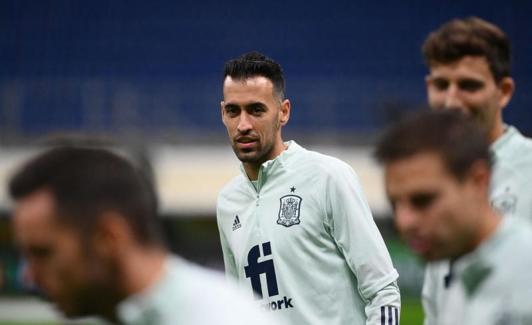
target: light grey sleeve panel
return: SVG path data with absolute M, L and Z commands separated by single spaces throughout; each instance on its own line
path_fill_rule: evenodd
M 527 220 L 532 222 L 532 191 L 530 191 L 530 184 L 532 184 L 532 140 L 523 136 L 518 130 L 510 126 L 506 131 L 503 136 L 496 141 L 491 147 L 492 152 L 494 153 L 495 161 L 492 172 L 492 176 L 489 196 L 493 207 L 506 217 L 515 217 Z
M 401 308 L 400 293 L 396 282 L 393 282 L 377 292 L 377 293 L 368 303 L 365 308 L 367 319 L 366 324 L 373 324 L 377 325 L 388 324 L 398 325 L 399 324 Z
M 219 197 L 217 205 L 217 223 L 220 237 L 220 241 L 222 250 L 225 272 L 226 277 L 230 278 L 234 280 L 238 277 L 238 272 L 234 255 L 231 249 L 231 247 L 227 239 L 226 234 L 227 229 L 225 229 L 226 222 L 222 219 L 222 213 L 220 213 L 220 202 L 221 198 Z
M 397 271 L 395 270 L 383 239 L 374 221 L 357 176 L 350 166 L 339 161 L 334 167 L 328 170 L 328 178 L 326 184 L 326 202 L 328 222 L 331 230 L 331 234 L 358 282 L 358 290 L 361 296 L 366 302 L 366 314 L 370 323 L 381 324 L 382 307 L 386 306 L 400 310 L 400 296 L 398 288 L 394 283 L 398 277 Z M 392 311 L 393 316 L 396 311 Z

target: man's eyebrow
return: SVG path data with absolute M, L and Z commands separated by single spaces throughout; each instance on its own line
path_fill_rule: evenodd
M 266 107 L 266 104 L 265 104 L 261 102 L 254 102 L 246 104 L 242 106 L 235 103 L 233 103 L 229 102 L 224 105 L 225 108 L 241 108 L 243 107 L 245 109 L 261 107 Z
M 262 108 L 267 106 L 264 103 L 260 102 L 252 102 L 254 103 L 250 103 L 244 106 L 246 109 L 249 108 Z
M 486 82 L 484 81 L 476 78 L 468 77 L 466 78 L 462 78 L 457 81 L 460 83 L 474 83 L 483 84 Z

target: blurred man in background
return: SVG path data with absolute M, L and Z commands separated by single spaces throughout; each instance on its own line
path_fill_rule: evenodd
M 218 198 L 217 216 L 227 276 L 245 284 L 261 304 L 290 324 L 399 324 L 400 295 L 396 282 L 398 276 L 382 238 L 375 224 L 357 177 L 351 167 L 337 159 L 304 149 L 293 141 L 284 142 L 280 133 L 289 120 L 291 109 L 290 101 L 284 97 L 284 79 L 280 65 L 259 53 L 253 52 L 227 62 L 225 66 L 221 107 L 222 118 L 235 154 L 242 163 L 242 173 L 223 188 Z
M 452 259 L 454 276 L 448 279 L 446 293 L 443 297 L 437 313 L 431 321 L 437 324 L 532 324 L 532 290 L 528 284 L 532 279 L 532 254 L 532 229 L 528 222 L 514 218 L 501 218 L 499 212 L 492 207 L 488 197 L 491 169 L 491 156 L 484 132 L 469 118 L 458 112 L 445 111 L 441 112 L 424 112 L 400 123 L 384 134 L 377 147 L 376 156 L 385 166 L 385 182 L 386 192 L 394 211 L 396 225 L 402 237 L 412 250 L 429 262 L 445 259 Z
M 169 253 L 164 246 L 160 233 L 155 192 L 147 178 L 124 159 L 105 150 L 69 147 L 48 150 L 25 164 L 14 176 L 9 185 L 9 192 L 15 201 L 14 228 L 16 241 L 27 261 L 27 273 L 42 292 L 50 298 L 67 317 L 98 315 L 114 323 L 132 324 L 269 324 L 255 310 L 252 304 L 228 287 L 224 280 Z
M 490 150 L 494 156 L 494 166 L 489 195 L 492 204 L 503 216 L 521 218 L 532 220 L 532 194 L 529 189 L 532 179 L 532 141 L 524 137 L 515 127 L 503 124 L 502 111 L 510 101 L 515 88 L 514 82 L 510 75 L 510 45 L 507 36 L 496 26 L 477 17 L 457 19 L 448 22 L 430 34 L 423 45 L 422 51 L 430 73 L 426 78 L 427 93 L 430 106 L 434 109 L 456 109 L 471 117 L 482 127 L 490 144 Z M 422 295 L 426 325 L 433 324 L 438 315 L 443 297 L 446 293 L 448 279 L 453 276 L 452 267 L 449 261 L 427 264 Z

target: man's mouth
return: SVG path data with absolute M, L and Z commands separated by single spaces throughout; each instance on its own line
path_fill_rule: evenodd
M 425 240 L 418 237 L 416 238 L 411 238 L 406 241 L 408 245 L 412 250 L 418 254 L 422 255 L 427 252 L 430 248 L 430 246 L 429 242 Z
M 242 149 L 247 149 L 253 147 L 257 143 L 257 139 L 251 138 L 242 137 L 236 139 L 237 146 Z

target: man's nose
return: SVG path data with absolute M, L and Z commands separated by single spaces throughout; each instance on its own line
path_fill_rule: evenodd
M 395 209 L 395 222 L 398 229 L 402 233 L 406 233 L 417 227 L 416 222 L 417 218 L 414 210 L 406 204 L 396 204 Z
M 450 85 L 445 95 L 444 106 L 445 109 L 458 109 L 463 111 L 464 109 L 464 105 L 459 90 L 456 86 L 452 85 Z
M 250 117 L 247 113 L 243 112 L 240 116 L 239 121 L 237 127 L 237 131 L 240 133 L 245 133 L 249 132 L 252 128 L 252 125 Z

